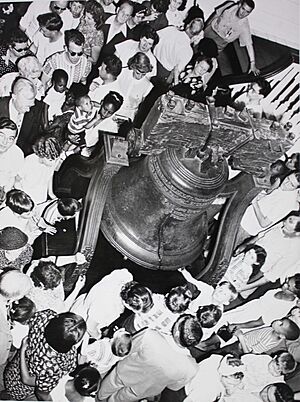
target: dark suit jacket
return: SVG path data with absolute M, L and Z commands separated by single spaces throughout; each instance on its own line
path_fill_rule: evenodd
M 23 150 L 25 156 L 33 153 L 32 146 L 39 135 L 42 121 L 43 111 L 43 102 L 36 100 L 34 106 L 30 108 L 29 112 L 25 113 L 22 125 L 19 134 L 18 139 L 16 144 Z M 0 100 L 0 116 L 9 117 L 9 105 L 10 97 L 2 97 Z
M 108 34 L 110 26 L 110 24 L 105 23 L 101 28 L 104 34 L 104 41 L 105 45 L 102 47 L 101 52 L 99 58 L 99 65 L 101 64 L 103 60 L 106 56 L 114 54 L 116 49 L 115 50 L 115 45 L 116 45 L 128 39 L 128 37 L 126 36 L 121 32 L 117 34 L 107 43 Z M 127 35 L 129 31 L 128 27 L 127 26 Z

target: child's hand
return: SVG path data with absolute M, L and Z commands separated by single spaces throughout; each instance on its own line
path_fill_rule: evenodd
M 84 275 L 80 275 L 77 280 L 76 283 L 76 285 L 75 286 L 80 289 L 83 287 L 84 287 L 86 280 L 86 276 Z
M 46 225 L 48 226 L 45 228 L 44 232 L 49 234 L 52 235 L 53 235 L 57 233 L 57 229 L 54 227 L 50 225 Z
M 100 84 L 96 82 L 92 82 L 89 89 L 91 91 L 95 91 L 100 85 Z
M 75 256 L 75 261 L 77 265 L 81 265 L 87 262 L 86 257 L 81 252 L 77 252 Z

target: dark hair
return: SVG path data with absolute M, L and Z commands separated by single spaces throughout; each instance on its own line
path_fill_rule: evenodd
M 300 211 L 293 211 L 287 215 L 284 219 L 284 220 L 291 216 L 300 217 Z M 298 222 L 297 223 L 294 230 L 296 232 L 300 232 L 300 221 Z
M 293 153 L 289 158 L 288 156 L 285 162 L 287 162 L 287 160 L 289 160 L 295 157 L 296 158 L 295 169 L 296 171 L 300 171 L 300 154 L 298 151 L 297 153 Z
M 188 11 L 186 16 L 183 22 L 184 22 L 184 29 L 194 20 L 200 18 L 204 21 L 204 14 L 201 8 L 197 6 L 192 6 Z
M 274 357 L 277 363 L 280 363 L 282 368 L 281 375 L 285 375 L 290 373 L 294 371 L 297 365 L 297 364 L 294 358 L 289 352 L 282 350 L 283 351 L 279 351 L 275 352 L 273 357 Z
M 269 82 L 265 79 L 261 77 L 255 79 L 254 83 L 256 82 L 259 86 L 260 87 L 259 94 L 263 95 L 265 98 L 271 91 L 271 86 Z
M 185 8 L 187 3 L 187 0 L 183 0 L 181 5 L 178 7 L 178 11 L 184 11 Z
M 156 31 L 148 24 L 142 24 L 139 35 L 138 39 L 140 40 L 144 37 L 148 39 L 152 39 L 154 41 L 153 44 L 153 48 L 159 41 L 159 37 Z
M 243 252 L 243 254 L 247 253 L 248 251 L 252 249 L 255 251 L 257 258 L 257 262 L 252 264 L 252 268 L 253 270 L 249 280 L 258 274 L 259 271 L 263 264 L 264 264 L 267 254 L 264 248 L 260 246 L 253 244 L 247 244 Z
M 21 29 L 17 28 L 15 29 L 13 29 L 11 34 L 8 39 L 8 45 L 12 46 L 17 43 L 25 43 L 28 41 L 28 37 Z
M 52 77 L 51 79 L 52 83 L 56 82 L 61 79 L 64 79 L 67 83 L 68 79 L 68 75 L 66 71 L 62 69 L 57 69 L 53 71 Z
M 208 72 L 211 72 L 213 68 L 213 62 L 211 58 L 201 55 L 196 55 L 196 57 L 192 59 L 192 63 L 194 67 L 196 63 L 203 61 L 207 62 L 208 66 L 209 64 Z
M 34 203 L 30 196 L 28 194 L 21 190 L 15 189 L 11 189 L 13 190 L 8 191 L 6 195 L 6 206 L 8 207 L 14 212 L 19 215 L 25 212 L 31 212 L 34 207 Z
M 68 47 L 70 43 L 71 42 L 75 43 L 78 46 L 83 46 L 85 42 L 85 39 L 83 34 L 79 31 L 75 29 L 70 29 L 72 30 L 66 30 L 64 34 L 64 37 L 65 45 Z
M 170 0 L 150 0 L 151 5 L 157 12 L 162 13 L 166 13 L 170 4 Z
M 40 158 L 45 158 L 49 160 L 54 160 L 59 157 L 60 154 L 62 150 L 62 145 L 59 140 L 55 137 L 51 135 L 46 135 L 37 139 L 32 148 L 35 154 Z
M 137 52 L 136 54 L 129 59 L 127 65 L 130 70 L 135 69 L 143 73 L 147 73 L 152 71 L 153 67 L 151 64 L 149 57 L 145 54 L 141 52 Z
M 270 179 L 270 183 L 271 185 L 275 183 L 276 179 L 279 178 L 280 180 L 280 185 L 286 177 L 291 173 L 291 170 L 286 166 L 285 162 L 281 160 L 277 160 L 270 165 L 270 169 L 274 168 L 274 167 L 278 166 L 280 167 L 280 171 L 277 173 L 273 174 L 271 173 Z
M 17 125 L 11 120 L 7 117 L 0 117 L 0 129 L 7 129 L 18 132 L 17 131 Z
M 300 295 L 300 273 L 296 273 L 296 274 L 288 278 L 288 279 L 292 279 L 293 278 L 295 282 L 296 293 L 294 293 L 299 299 Z
M 274 393 L 274 395 L 276 402 L 294 402 L 294 393 L 292 389 L 285 383 L 281 382 L 282 383 L 275 383 L 266 385 L 261 392 L 266 388 L 269 387 L 273 386 L 277 388 L 276 389 Z
M 58 199 L 58 206 L 57 204 L 58 212 L 63 216 L 71 216 L 75 215 L 75 213 L 81 210 L 82 206 L 82 205 L 79 201 L 74 198 L 62 198 Z
M 22 324 L 24 324 L 34 315 L 36 311 L 36 307 L 34 302 L 28 298 L 24 296 L 24 297 L 18 300 L 12 302 L 9 312 L 10 319 L 13 321 L 16 321 Z
M 133 17 L 138 13 L 142 11 L 146 11 L 146 7 L 142 4 L 135 2 L 133 4 L 133 10 L 132 17 Z
M 61 18 L 58 14 L 54 13 L 46 13 L 37 16 L 37 20 L 40 26 L 43 27 L 44 27 L 50 31 L 60 31 L 63 25 L 63 22 Z
M 103 98 L 102 103 L 105 104 L 113 104 L 115 108 L 115 111 L 119 110 L 123 103 L 123 98 L 119 93 L 114 91 L 111 91 Z
M 214 40 L 210 38 L 206 38 L 206 37 L 202 39 L 201 39 L 197 47 L 196 48 L 196 54 L 198 54 L 211 58 L 217 58 L 218 54 L 218 48 Z
M 104 10 L 101 4 L 99 3 L 95 0 L 88 0 L 86 3 L 85 9 L 85 13 L 90 13 L 92 16 L 96 25 L 96 29 L 99 30 L 103 24 L 104 22 Z
M 89 363 L 85 363 L 87 364 L 78 365 L 76 369 L 70 374 L 74 379 L 74 387 L 77 392 L 82 396 L 95 396 L 94 393 L 96 393 L 99 381 L 101 380 L 100 374 L 96 368 L 91 367 Z
M 296 340 L 299 336 L 300 334 L 300 330 L 298 326 L 293 321 L 286 317 L 285 317 L 280 321 L 287 321 L 289 325 L 287 329 L 286 328 L 286 333 L 284 334 L 286 339 L 292 341 Z
M 191 301 L 192 300 L 191 295 L 188 294 L 187 289 L 185 286 L 179 286 L 172 288 L 169 293 L 165 296 L 165 303 L 168 309 L 174 313 L 182 313 L 187 310 L 188 307 Z M 181 299 L 183 296 L 183 302 Z
M 51 319 L 45 328 L 44 335 L 47 342 L 54 350 L 60 353 L 66 353 L 71 350 L 74 345 L 81 340 L 86 330 L 86 324 L 83 318 L 80 316 L 71 312 L 62 313 Z
M 203 328 L 211 328 L 216 325 L 222 316 L 222 311 L 221 307 L 213 304 L 208 305 L 200 306 L 197 311 L 197 318 Z
M 172 328 L 172 335 L 174 330 L 175 326 L 178 326 L 179 338 L 179 342 L 182 347 L 190 347 L 195 345 L 199 343 L 203 335 L 203 332 L 200 324 L 197 319 L 193 316 L 189 314 L 185 314 L 180 316 L 174 324 Z
M 152 293 L 149 289 L 135 281 L 130 281 L 123 286 L 120 293 L 120 296 L 123 301 L 136 311 L 144 313 L 148 311 L 153 305 Z
M 255 8 L 255 4 L 253 0 L 241 0 L 241 4 L 246 4 L 253 10 Z
M 45 290 L 52 289 L 56 288 L 62 281 L 62 276 L 60 271 L 55 264 L 49 261 L 40 261 L 38 265 L 34 267 L 34 268 L 30 276 L 33 282 L 35 287 L 44 287 Z
M 115 78 L 119 76 L 122 70 L 122 63 L 120 59 L 115 55 L 110 55 L 104 58 L 102 63 L 104 63 L 106 67 L 106 72 L 109 74 L 113 75 Z

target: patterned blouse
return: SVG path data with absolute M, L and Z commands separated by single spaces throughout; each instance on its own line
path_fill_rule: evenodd
M 193 95 L 201 89 L 203 88 L 203 84 L 202 77 L 200 76 L 195 77 L 195 76 L 192 77 L 188 75 L 193 71 L 193 66 L 189 65 L 187 65 L 183 71 L 179 74 L 179 82 L 181 83 L 188 84 L 190 87 L 191 91 L 191 95 Z
M 12 61 L 8 60 L 7 59 L 7 47 L 3 46 L 1 46 L 0 49 L 0 76 L 1 78 L 4 74 L 14 72 L 18 72 L 17 67 Z
M 77 360 L 77 352 L 75 346 L 68 353 L 59 353 L 52 348 L 46 341 L 44 334 L 45 328 L 49 321 L 57 315 L 53 310 L 46 310 L 41 312 L 37 312 L 30 321 L 29 325 L 28 344 L 25 354 L 29 374 L 36 377 L 35 387 L 42 392 L 50 392 L 58 383 L 61 378 L 75 369 Z M 14 399 L 19 400 L 25 399 L 34 393 L 34 387 L 26 385 L 21 381 L 20 362 L 20 351 L 18 351 L 14 357 L 7 365 L 4 372 L 4 378 L 5 388 Z
M 84 35 L 85 39 L 84 48 L 84 52 L 86 56 L 91 57 L 92 55 L 92 48 L 96 46 L 100 47 L 100 49 L 101 49 L 104 43 L 104 35 L 102 30 L 98 30 L 86 24 L 84 19 L 82 19 L 77 29 Z
M 25 248 L 16 259 L 12 261 L 8 259 L 5 255 L 5 250 L 0 249 L 0 272 L 4 267 L 8 267 L 12 266 L 15 269 L 22 271 L 25 266 L 29 263 L 31 262 L 32 257 L 33 253 L 33 249 L 31 245 L 27 244 Z

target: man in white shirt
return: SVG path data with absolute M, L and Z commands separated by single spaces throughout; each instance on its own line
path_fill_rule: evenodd
M 68 0 L 44 1 L 38 0 L 34 0 L 30 5 L 27 10 L 25 14 L 20 21 L 20 29 L 24 31 L 31 40 L 32 40 L 34 34 L 39 28 L 37 16 L 49 12 L 53 12 L 59 15 L 63 22 L 63 31 L 71 29 L 72 27 L 73 18 L 71 12 L 67 9 L 68 4 Z
M 193 50 L 191 45 L 191 41 L 193 37 L 200 34 L 204 26 L 204 18 L 202 10 L 197 7 L 192 7 L 189 11 L 184 23 L 184 30 L 180 31 L 175 27 L 170 26 L 163 29 L 158 32 L 159 36 L 159 41 L 154 50 L 154 54 L 158 61 L 157 72 L 157 77 L 170 83 L 173 81 L 175 85 L 178 83 L 178 78 L 179 74 L 185 67 L 191 59 L 193 55 Z
M 241 221 L 241 226 L 249 235 L 254 236 L 282 219 L 289 213 L 294 210 L 298 210 L 300 198 L 299 190 L 297 190 L 300 186 L 300 173 L 292 173 L 286 177 L 280 186 L 269 194 L 259 194 L 252 202 L 245 212 Z
M 121 73 L 122 69 L 122 64 L 120 59 L 116 55 L 112 55 L 106 57 L 103 61 L 98 70 L 99 72 L 99 77 L 95 78 L 91 83 L 90 88 L 89 95 L 92 101 L 100 102 L 110 91 L 115 91 L 121 94 L 118 78 Z
M 131 352 L 122 361 L 118 362 L 114 369 L 109 373 L 101 383 L 97 394 L 96 401 L 102 401 L 107 400 L 117 402 L 125 402 L 135 401 L 160 394 L 166 386 L 173 390 L 178 390 L 195 376 L 197 369 L 197 365 L 195 361 L 192 357 L 176 352 L 159 332 L 151 329 L 145 329 L 138 332 L 133 336 Z

